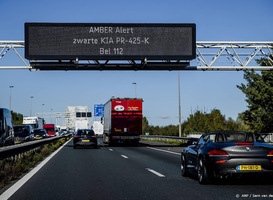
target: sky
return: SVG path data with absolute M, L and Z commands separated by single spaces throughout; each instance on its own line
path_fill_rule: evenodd
M 177 0 L 162 1 L 158 0 L 140 0 L 136 1 L 124 0 L 109 1 L 103 0 L 98 1 L 86 0 L 73 1 L 69 0 L 60 0 L 56 1 L 48 0 L 29 0 L 25 1 L 17 0 L 0 0 L 1 15 L 2 19 L 0 25 L 0 41 L 24 41 L 24 22 L 99 23 L 196 23 L 196 41 L 273 41 L 273 28 L 270 24 L 273 18 L 273 0 L 231 0 L 227 1 L 211 0 L 193 0 L 189 1 Z M 119 97 L 135 97 L 135 85 L 138 98 L 143 98 L 143 115 L 147 117 L 149 124 L 163 126 L 171 124 L 175 125 L 179 124 L 178 103 L 178 71 L 31 71 L 24 69 L 20 70 L 0 70 L 0 107 L 10 108 L 10 91 L 11 93 L 11 106 L 13 110 L 26 116 L 44 112 L 65 112 L 66 106 L 88 106 L 90 112 L 94 112 L 94 104 L 105 104 L 112 96 Z M 235 120 L 239 114 L 248 108 L 245 99 L 245 95 L 235 86 L 245 82 L 242 71 L 180 71 L 180 77 L 182 121 L 186 120 L 189 115 L 197 110 L 208 112 L 215 108 L 220 110 L 222 114 Z M 0 61 L 0 66 L 23 66 L 22 62 L 11 49 Z M 24 55 L 23 48 L 19 54 Z M 15 86 L 11 90 L 9 86 Z

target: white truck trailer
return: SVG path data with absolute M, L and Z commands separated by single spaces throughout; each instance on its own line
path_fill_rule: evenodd
M 103 123 L 102 125 L 101 121 L 93 121 L 93 129 L 96 135 L 100 136 L 101 138 L 103 134 Z
M 26 125 L 31 125 L 33 129 L 42 129 L 43 127 L 43 118 L 37 117 L 23 117 L 23 124 Z

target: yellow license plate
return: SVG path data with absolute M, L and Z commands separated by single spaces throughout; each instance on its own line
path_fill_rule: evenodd
M 36 137 L 36 139 L 41 139 L 41 137 Z
M 261 165 L 239 165 L 238 167 L 237 165 L 237 170 L 240 171 L 261 171 Z
M 131 138 L 128 137 L 124 137 L 124 139 L 128 139 L 127 140 Z
M 89 142 L 91 140 L 82 140 L 82 142 Z

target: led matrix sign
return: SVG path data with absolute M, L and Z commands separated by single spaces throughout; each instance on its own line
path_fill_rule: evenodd
M 106 23 L 25 23 L 25 57 L 30 60 L 74 60 L 77 58 L 81 60 L 97 59 L 102 60 L 114 59 L 119 60 L 128 59 L 132 59 L 169 60 L 190 60 L 196 58 L 196 28 L 195 24 L 138 24 Z

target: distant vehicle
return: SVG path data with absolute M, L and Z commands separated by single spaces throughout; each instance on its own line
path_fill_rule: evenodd
M 97 136 L 102 137 L 103 133 L 103 126 L 101 122 L 99 121 L 93 121 L 93 127 L 92 128 Z
M 95 146 L 93 147 L 97 148 L 97 139 L 96 135 L 92 129 L 78 129 L 76 133 L 74 134 L 73 139 L 73 147 L 76 148 L 79 146 Z
M 54 137 L 56 135 L 56 131 L 55 126 L 54 124 L 44 124 L 43 128 L 47 131 L 47 136 L 50 137 Z
M 62 135 L 64 135 L 68 133 L 67 127 L 65 126 L 60 126 L 60 130 L 59 134 Z
M 34 129 L 33 132 L 34 139 L 42 139 L 47 137 L 47 133 L 45 129 Z
M 104 106 L 104 125 L 103 142 L 110 145 L 114 143 L 129 143 L 136 144 L 140 141 L 140 136 L 142 133 L 142 99 L 132 98 L 111 98 Z
M 182 176 L 187 176 L 190 171 L 197 173 L 199 183 L 204 184 L 212 180 L 212 178 L 219 178 L 232 176 L 251 173 L 253 174 L 264 173 L 273 174 L 273 146 L 265 143 L 257 142 L 254 134 L 252 133 L 228 131 L 221 131 L 219 132 L 215 132 L 203 134 L 197 143 L 184 149 L 181 154 L 181 168 Z
M 189 138 L 187 141 L 187 145 L 191 145 L 195 143 L 200 139 L 197 138 Z
M 4 108 L 0 108 L 0 145 L 2 146 L 8 144 L 14 144 L 14 132 L 12 120 L 12 116 L 10 111 L 8 109 Z
M 43 119 L 39 117 L 23 117 L 23 124 L 26 125 L 31 125 L 33 129 L 42 129 L 43 127 Z
M 33 130 L 31 125 L 17 125 L 15 126 L 14 127 L 14 132 L 15 142 L 16 144 L 32 140 L 33 138 Z

